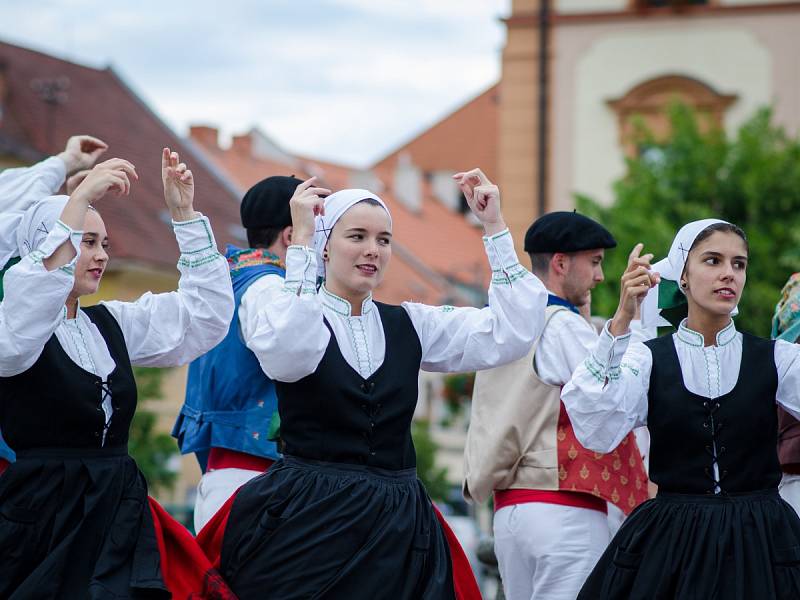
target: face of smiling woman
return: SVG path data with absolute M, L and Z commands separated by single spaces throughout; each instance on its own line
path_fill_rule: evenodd
M 108 263 L 109 257 L 107 252 L 108 244 L 108 236 L 103 220 L 95 210 L 88 210 L 84 222 L 84 231 L 81 243 L 81 253 L 75 268 L 75 279 L 70 298 L 75 300 L 81 296 L 93 294 L 97 291 L 103 274 Z
M 354 311 L 360 310 L 361 301 L 382 282 L 391 254 L 391 222 L 389 216 L 383 207 L 365 202 L 360 202 L 349 208 L 337 222 L 332 231 L 327 245 L 326 274 L 326 288 L 331 292 L 349 301 Z

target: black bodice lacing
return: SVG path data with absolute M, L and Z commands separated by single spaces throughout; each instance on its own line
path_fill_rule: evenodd
M 711 488 L 705 492 L 708 494 L 726 493 L 722 486 L 722 482 L 728 474 L 727 470 L 720 469 L 719 462 L 720 457 L 725 454 L 727 450 L 725 446 L 717 444 L 718 435 L 724 424 L 715 418 L 715 414 L 720 407 L 720 403 L 715 400 L 711 401 L 703 401 L 703 407 L 707 410 L 707 415 L 706 419 L 703 423 L 703 428 L 709 431 L 710 443 L 705 445 L 705 450 L 711 458 L 711 467 L 704 467 L 704 472 L 711 482 Z
M 96 410 L 104 414 L 104 422 L 102 432 L 95 431 L 95 436 L 100 438 L 100 445 L 104 446 L 113 418 L 115 412 L 119 410 L 119 406 L 113 406 L 113 397 L 111 393 L 111 383 L 112 379 L 110 374 L 106 380 L 97 379 L 94 383 L 98 390 L 100 397 L 99 403 L 97 405 Z M 106 397 L 112 398 L 112 406 L 113 410 L 111 415 L 106 419 L 103 404 L 106 398 Z

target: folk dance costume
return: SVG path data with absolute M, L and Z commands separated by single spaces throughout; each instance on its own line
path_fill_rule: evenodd
M 651 436 L 650 477 L 659 487 L 658 497 L 640 505 L 622 526 L 580 592 L 580 599 L 663 599 L 716 598 L 734 600 L 800 598 L 800 518 L 778 495 L 777 488 L 781 473 L 776 451 L 777 433 L 776 402 L 796 416 L 800 411 L 800 346 L 760 339 L 737 331 L 732 322 L 717 334 L 714 346 L 706 346 L 702 335 L 689 329 L 683 321 L 674 335 L 629 345 L 630 335 L 613 338 L 606 326 L 596 346 L 563 390 L 562 397 L 579 440 L 586 446 L 602 453 L 616 446 L 634 426 L 647 424 Z M 686 225 L 673 243 L 669 258 L 652 267 L 662 274 L 662 285 L 676 283 L 695 238 L 712 220 Z
M 214 349 L 192 362 L 189 369 L 185 402 L 173 430 L 182 454 L 196 453 L 203 475 L 198 486 L 194 517 L 195 531 L 200 532 L 205 525 L 240 486 L 268 469 L 280 457 L 275 438 L 280 428 L 274 382 L 264 374 L 254 353 L 247 346 L 250 340 L 245 334 L 257 329 L 258 307 L 262 294 L 278 294 L 283 289 L 285 270 L 279 257 L 259 248 L 241 249 L 229 246 L 226 251 L 234 293 L 235 312 L 226 337 Z M 288 201 L 300 181 L 293 177 L 274 176 L 260 182 L 246 192 L 241 205 L 242 224 L 247 230 L 262 227 L 286 227 L 291 225 Z
M 779 488 L 780 495 L 800 514 L 800 422 L 779 406 L 778 411 L 778 453 L 783 475 Z M 800 343 L 800 273 L 794 273 L 782 289 L 781 298 L 776 307 L 772 323 L 772 338 L 792 343 Z
M 611 538 L 606 507 L 612 502 L 626 515 L 647 498 L 647 477 L 632 433 L 607 455 L 586 450 L 577 440 L 560 398 L 561 387 L 568 381 L 575 367 L 585 359 L 598 337 L 595 329 L 570 302 L 550 293 L 543 332 L 527 356 L 510 364 L 477 373 L 465 452 L 464 496 L 483 503 L 494 493 L 494 541 L 504 592 L 509 600 L 573 599 Z M 592 220 L 573 213 L 552 213 L 537 220 L 526 234 L 525 252 L 574 252 L 617 245 L 607 230 Z
M 55 194 L 65 181 L 67 173 L 64 161 L 57 157 L 51 157 L 30 167 L 7 169 L 0 172 L 0 243 L 0 302 L 4 294 L 3 282 L 4 276 L 8 269 L 19 261 L 16 239 L 16 233 L 21 224 L 24 212 L 37 201 Z M 8 464 L 15 461 L 15 453 L 6 443 L 0 430 L 0 474 L 4 471 Z
M 217 343 L 225 331 L 233 306 L 225 261 L 219 255 L 206 217 L 173 225 L 181 252 L 179 267 L 181 274 L 178 292 L 145 295 L 135 302 L 108 302 L 78 311 L 75 319 L 67 319 L 65 301 L 73 286 L 75 264 L 80 256 L 82 232 L 72 230 L 57 219 L 67 201 L 65 197 L 40 202 L 26 213 L 20 225 L 18 248 L 23 259 L 6 273 L 6 295 L 0 306 L 0 426 L 17 459 L 0 478 L 0 598 L 146 598 L 232 597 L 189 534 L 148 497 L 145 480 L 127 451 L 128 433 L 137 397 L 132 365 L 167 366 L 182 365 Z M 77 256 L 68 264 L 48 272 L 42 263 L 66 240 L 74 246 Z
M 372 301 L 371 294 L 362 303 L 360 316 L 352 316 L 350 303 L 315 284 L 328 234 L 343 212 L 364 198 L 380 199 L 365 190 L 344 190 L 325 199 L 325 217 L 317 217 L 316 253 L 308 247 L 291 246 L 287 254 L 287 276 L 283 291 L 262 295 L 257 330 L 250 333 L 251 344 L 266 373 L 276 381 L 285 454 L 270 470 L 242 487 L 232 502 L 230 514 L 214 519 L 227 525 L 221 545 L 221 572 L 239 598 L 355 598 L 430 599 L 481 598 L 468 563 L 456 540 L 439 519 L 415 471 L 415 453 L 409 427 L 417 400 L 419 368 L 442 372 L 478 370 L 516 359 L 527 350 L 541 328 L 546 294 L 541 282 L 519 264 L 508 231 L 483 239 L 494 274 L 489 291 L 489 306 L 483 309 L 427 306 L 413 303 L 392 306 Z

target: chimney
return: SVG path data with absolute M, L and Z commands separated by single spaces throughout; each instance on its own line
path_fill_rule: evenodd
M 189 138 L 205 148 L 218 150 L 218 129 L 214 127 L 198 125 L 190 125 Z
M 243 135 L 233 136 L 232 141 L 231 149 L 237 154 L 248 157 L 252 157 L 253 142 L 251 134 L 248 133 Z

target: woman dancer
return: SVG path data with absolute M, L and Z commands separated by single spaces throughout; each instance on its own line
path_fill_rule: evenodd
M 619 309 L 605 328 L 595 348 L 561 393 L 580 443 L 602 453 L 614 447 L 634 426 L 647 424 L 651 436 L 650 477 L 660 488 L 657 497 L 640 505 L 626 521 L 587 580 L 579 599 L 674 599 L 715 598 L 729 600 L 800 598 L 800 518 L 777 494 L 781 471 L 776 449 L 777 431 L 776 402 L 794 415 L 800 414 L 800 346 L 766 340 L 737 332 L 731 317 L 744 289 L 749 250 L 743 231 L 732 224 L 710 219 L 687 224 L 678 232 L 667 258 L 652 267 L 638 256 L 643 246 L 636 246 L 623 278 Z M 639 301 L 648 294 L 642 315 L 649 323 L 651 301 L 675 309 L 675 298 L 684 297 L 689 312 L 674 335 L 629 345 L 629 325 Z
M 233 500 L 221 548 L 222 575 L 241 599 L 349 598 L 446 599 L 459 598 L 481 598 L 468 567 L 454 585 L 448 539 L 417 476 L 410 426 L 418 394 L 418 369 L 446 372 L 489 368 L 523 356 L 541 330 L 547 294 L 541 282 L 520 265 L 500 211 L 498 190 L 478 169 L 455 175 L 475 216 L 484 224 L 484 241 L 493 272 L 487 309 L 439 307 L 408 303 L 396 307 L 373 301 L 372 292 L 382 281 L 392 252 L 392 221 L 384 201 L 366 190 L 345 190 L 321 199 L 329 190 L 313 187 L 313 178 L 300 185 L 291 200 L 294 245 L 288 249 L 286 282 L 283 290 L 263 298 L 258 329 L 247 336 L 267 375 L 276 381 L 285 455 L 269 471 L 243 486 Z M 317 291 L 317 275 L 326 280 Z M 209 524 L 216 528 L 225 516 Z M 458 560 L 464 556 L 455 545 Z
M 146 482 L 127 452 L 128 431 L 137 401 L 132 365 L 167 366 L 184 364 L 215 345 L 224 336 L 234 304 L 226 262 L 218 253 L 207 219 L 193 210 L 193 178 L 177 155 L 164 148 L 162 166 L 165 198 L 181 252 L 179 289 L 174 293 L 145 295 L 135 302 L 106 302 L 83 310 L 79 297 L 96 292 L 108 261 L 108 238 L 102 218 L 90 205 L 110 192 L 127 195 L 136 173 L 132 164 L 118 158 L 107 161 L 94 168 L 70 197 L 48 198 L 27 210 L 19 226 L 17 247 L 21 259 L 5 276 L 6 294 L 0 306 L 0 429 L 18 457 L 0 477 L 0 598 L 100 598 L 185 597 L 211 582 L 202 579 L 214 573 L 180 574 L 181 586 L 167 584 L 181 558 L 193 560 L 200 554 L 180 545 L 190 534 L 169 541 L 177 553 L 168 563 L 161 554 L 174 524 L 157 505 L 148 505 Z M 198 589 L 185 588 L 189 581 L 196 581 Z M 188 567 L 203 569 L 202 563 Z

